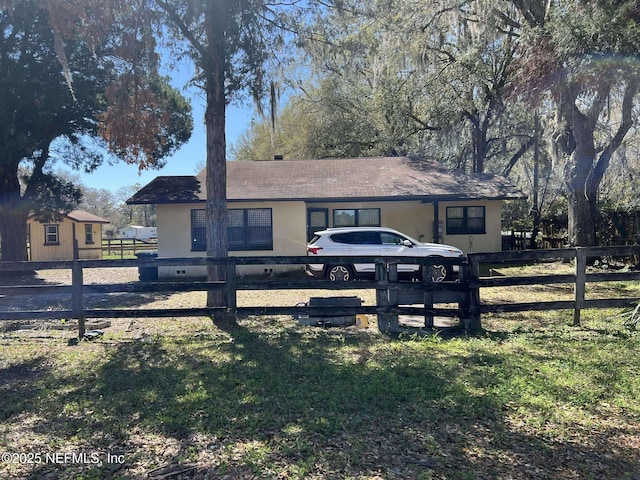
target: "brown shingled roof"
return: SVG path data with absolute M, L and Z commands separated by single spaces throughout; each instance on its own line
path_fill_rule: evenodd
M 56 214 L 61 215 L 77 222 L 92 223 L 96 223 L 107 224 L 111 221 L 90 213 L 83 210 L 74 210 L 66 214 Z M 34 214 L 30 214 L 29 218 L 34 218 L 38 217 Z M 42 221 L 39 217 L 38 221 Z
M 376 157 L 372 158 L 273 161 L 233 161 L 227 163 L 227 199 L 231 201 L 244 201 L 267 200 L 277 201 L 296 200 L 393 200 L 410 199 L 433 200 L 458 199 L 504 199 L 525 198 L 524 193 L 501 176 L 486 174 L 465 174 L 448 170 L 434 163 L 414 160 L 404 157 Z M 196 177 L 159 176 L 134 195 L 127 203 L 134 204 L 157 203 L 190 203 L 206 201 L 205 174 L 204 170 Z
M 101 223 L 105 224 L 110 223 L 110 221 L 98 216 L 82 210 L 74 210 L 65 215 L 73 220 L 80 222 L 91 223 Z

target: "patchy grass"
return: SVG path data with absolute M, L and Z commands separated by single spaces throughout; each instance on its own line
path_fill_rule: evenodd
M 451 338 L 380 335 L 376 330 L 302 328 L 289 318 L 254 318 L 242 320 L 238 328 L 222 332 L 204 318 L 115 321 L 102 338 L 71 347 L 66 343 L 73 333 L 49 330 L 0 333 L 0 441 L 2 457 L 0 479 L 188 478 L 359 479 L 628 479 L 640 479 L 640 333 L 626 328 L 618 311 L 585 311 L 581 328 L 570 326 L 572 312 L 540 312 L 484 317 L 485 333 L 474 337 Z
M 574 284 L 533 284 L 528 285 L 504 287 L 483 288 L 481 292 L 481 300 L 486 303 L 496 303 L 547 302 L 574 299 Z M 575 266 L 568 262 L 542 262 L 537 264 L 524 266 L 500 265 L 487 266 L 483 269 L 482 276 L 516 277 L 531 276 L 560 275 L 575 274 Z M 586 299 L 613 298 L 627 298 L 634 299 L 640 297 L 640 282 L 600 282 L 596 283 L 586 282 Z M 600 273 L 608 270 L 598 267 L 589 267 L 586 273 Z M 630 301 L 630 309 L 635 306 Z
M 148 334 L 132 338 L 122 324 L 96 342 L 67 347 L 66 336 L 58 332 L 3 334 L 0 368 L 2 394 L 0 435 L 4 451 L 28 456 L 0 464 L 2 478 L 128 478 L 142 478 L 150 472 L 176 463 L 194 468 L 182 478 L 404 478 L 445 479 L 505 478 L 636 478 L 640 471 L 640 383 L 638 355 L 640 336 L 602 318 L 588 319 L 582 328 L 566 327 L 567 319 L 541 326 L 522 323 L 518 332 L 494 331 L 476 338 L 392 338 L 369 331 L 303 329 L 287 319 L 246 319 L 238 329 L 222 333 L 204 319 L 164 320 Z M 69 457 L 82 451 L 86 457 Z

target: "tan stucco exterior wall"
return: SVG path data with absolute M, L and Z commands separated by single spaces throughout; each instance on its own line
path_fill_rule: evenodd
M 299 256 L 306 255 L 306 208 L 304 202 L 275 202 L 270 205 L 260 202 L 229 202 L 228 208 L 272 208 L 273 241 L 274 249 L 270 250 L 229 252 L 230 256 Z M 158 234 L 158 256 L 166 258 L 179 257 L 196 257 L 205 256 L 205 252 L 191 252 L 191 209 L 204 209 L 204 204 L 183 204 L 181 205 L 157 205 Z M 188 277 L 198 277 L 207 275 L 205 269 L 201 267 L 159 267 L 159 278 Z M 238 272 L 244 274 L 274 273 L 292 269 L 288 266 L 262 265 L 239 267 Z
M 438 216 L 442 226 L 442 237 L 441 242 L 461 249 L 467 253 L 500 251 L 502 247 L 501 242 L 501 201 L 486 201 L 469 202 L 464 201 L 448 202 L 438 202 Z M 329 226 L 333 228 L 333 209 L 380 208 L 381 226 L 392 228 L 408 235 L 422 242 L 434 242 L 433 227 L 434 218 L 433 211 L 433 204 L 425 203 L 418 201 L 399 201 L 397 202 L 364 202 L 348 203 L 344 202 L 330 203 L 315 203 L 308 205 L 317 208 L 327 208 L 329 212 Z M 486 234 L 464 235 L 451 235 L 447 233 L 446 224 L 446 208 L 457 206 L 485 206 Z
M 306 256 L 306 236 L 307 208 L 327 208 L 329 215 L 329 227 L 333 226 L 333 209 L 380 208 L 382 226 L 393 228 L 424 242 L 433 242 L 433 205 L 415 201 L 381 202 L 359 202 L 309 203 L 291 201 L 287 202 L 229 202 L 228 208 L 272 208 L 273 236 L 273 250 L 230 252 L 230 256 Z M 477 202 L 439 202 L 439 218 L 443 225 L 442 242 L 460 248 L 467 253 L 501 251 L 501 201 L 479 201 Z M 206 252 L 191 252 L 191 209 L 204 209 L 204 203 L 174 205 L 157 205 L 158 229 L 158 255 L 163 258 L 204 256 Z M 485 206 L 486 224 L 486 235 L 449 235 L 446 231 L 446 210 L 447 206 Z M 206 272 L 203 267 L 159 267 L 159 278 L 192 277 L 205 276 Z M 240 274 L 261 274 L 289 270 L 291 266 L 262 265 L 238 268 Z
M 496 200 L 492 201 L 462 202 L 439 202 L 439 218 L 443 225 L 443 243 L 455 246 L 461 249 L 466 253 L 493 252 L 501 251 L 502 247 L 501 232 L 501 201 Z M 486 234 L 482 235 L 451 235 L 447 233 L 446 224 L 446 208 L 456 206 L 485 206 Z

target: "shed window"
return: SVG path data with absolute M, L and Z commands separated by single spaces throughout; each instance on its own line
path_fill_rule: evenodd
M 447 234 L 451 235 L 460 234 L 486 234 L 486 219 L 484 206 L 467 206 L 465 207 L 447 207 L 447 216 L 446 220 L 447 224 Z
M 59 245 L 59 225 L 55 224 L 44 225 L 45 233 L 45 245 Z
M 256 209 L 228 209 L 228 249 L 237 251 L 242 250 L 273 250 L 272 208 L 258 208 Z M 191 225 L 192 251 L 206 251 L 206 211 L 203 209 L 191 210 Z
M 93 236 L 93 225 L 91 224 L 85 224 L 85 244 L 92 244 L 94 243 Z
M 372 226 L 376 227 L 380 226 L 380 208 L 366 208 L 362 209 L 333 209 L 333 219 L 334 227 Z

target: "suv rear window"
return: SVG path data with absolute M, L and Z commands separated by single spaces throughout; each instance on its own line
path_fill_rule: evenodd
M 380 233 L 373 231 L 366 231 L 364 232 L 351 232 L 339 233 L 331 235 L 331 240 L 337 243 L 363 245 L 381 245 Z

